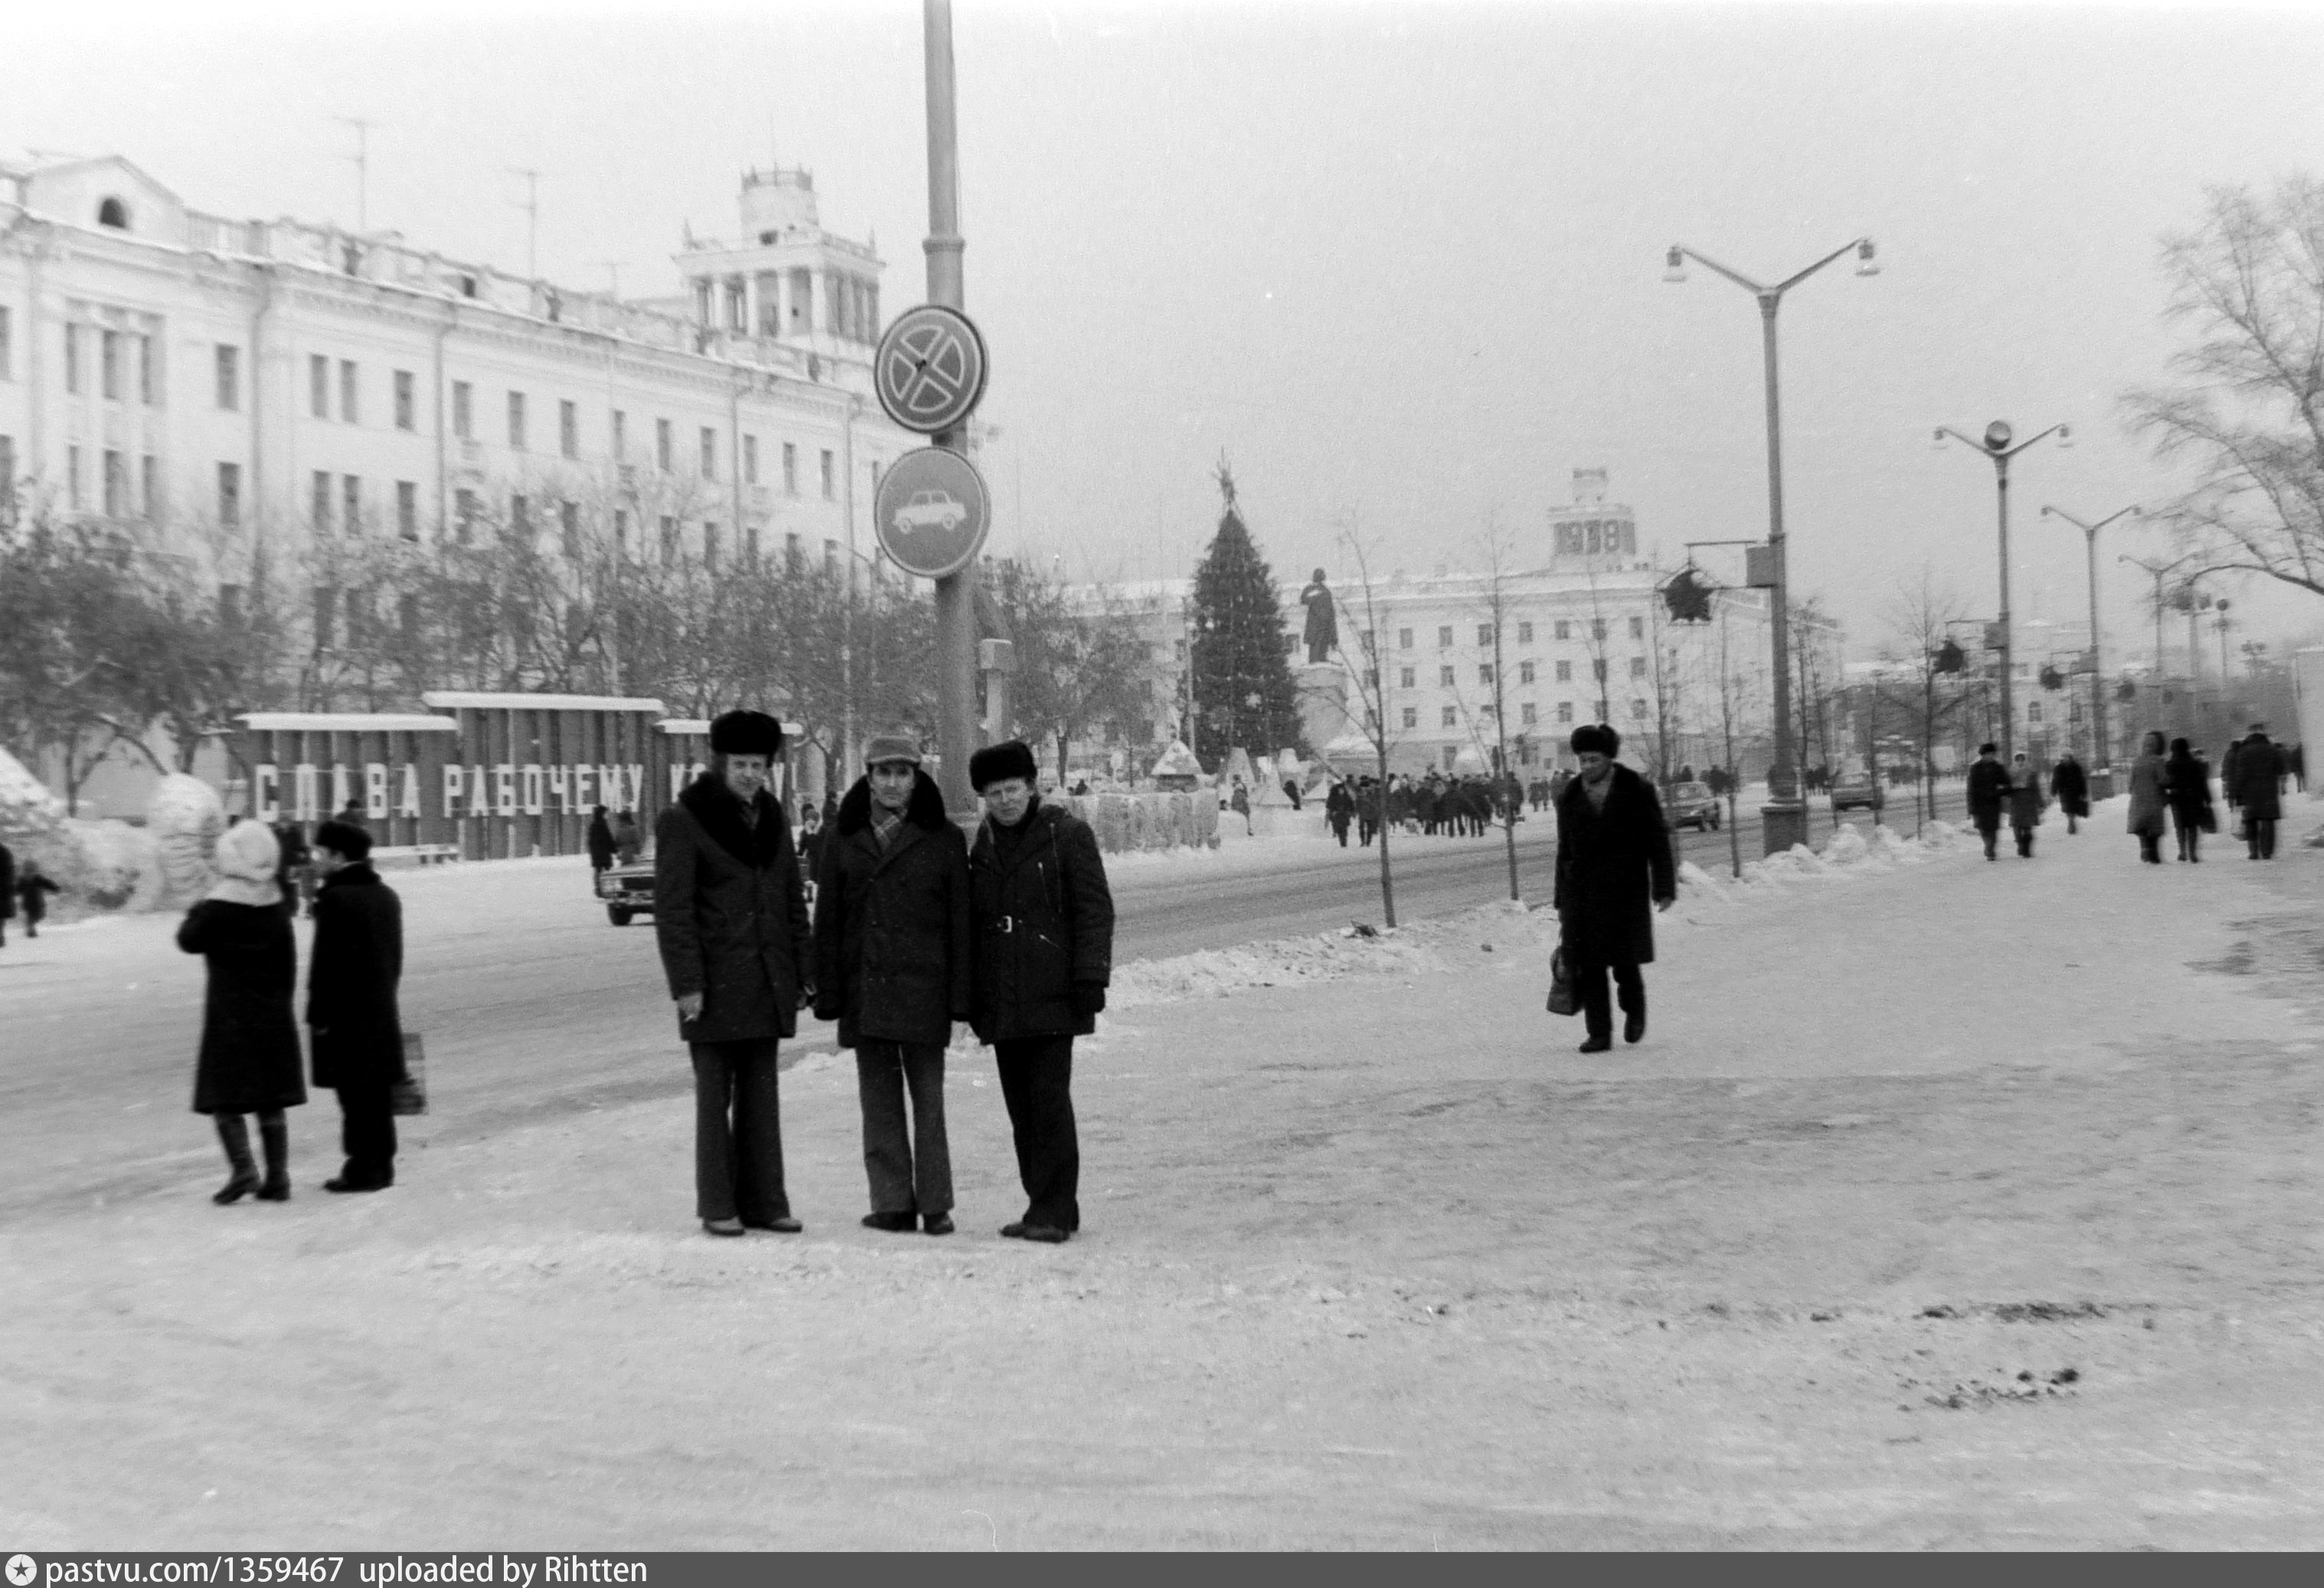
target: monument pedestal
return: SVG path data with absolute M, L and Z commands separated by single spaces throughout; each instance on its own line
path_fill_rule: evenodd
M 1345 666 L 1333 662 L 1296 664 L 1293 669 L 1303 732 L 1310 750 L 1320 754 L 1322 748 L 1347 733 L 1356 719 L 1350 706 L 1351 678 Z

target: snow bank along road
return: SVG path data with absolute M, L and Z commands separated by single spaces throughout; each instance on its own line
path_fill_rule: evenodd
M 784 1082 L 785 1147 L 804 1237 L 711 1241 L 690 1220 L 687 1106 L 667 1095 L 683 1063 L 658 1016 L 601 1031 L 567 982 L 516 992 L 540 1026 L 521 1070 L 537 1094 L 627 1048 L 626 1084 L 529 1118 L 518 1086 L 486 1079 L 446 991 L 433 1017 L 445 1112 L 421 1123 L 394 1192 L 349 1200 L 314 1194 L 332 1127 L 328 1102 L 293 1116 L 299 1195 L 288 1206 L 209 1206 L 217 1171 L 183 1102 L 186 1035 L 153 1053 L 88 1049 L 79 1113 L 7 1108 L 0 1265 L 21 1304 L 0 1310 L 0 1524 L 8 1547 L 476 1546 L 1286 1546 L 2307 1547 L 2324 1546 L 2324 1258 L 2316 968 L 2324 951 L 2324 851 L 2160 869 L 2137 865 L 2116 805 L 2079 840 L 2049 825 L 2036 863 L 1950 857 L 1877 875 L 1799 872 L 1727 894 L 1694 885 L 1665 923 L 1648 1042 L 1588 1057 L 1540 1007 L 1545 919 L 1494 909 L 1338 946 L 1340 980 L 1124 1006 L 1079 1056 L 1085 1226 L 1053 1250 L 997 1239 L 1019 1196 L 990 1057 L 962 1054 L 947 1077 L 962 1233 L 945 1241 L 865 1232 L 853 1066 L 810 1050 Z M 69 1196 L 96 1168 L 51 1161 L 43 1206 L 22 1163 L 51 1140 L 201 1148 L 151 1192 Z M 539 954 L 448 879 L 410 890 L 452 957 Z M 112 1113 L 108 1065 L 148 1077 L 141 1113 Z M 6 1010 L 8 1071 L 41 1022 L 22 1002 Z M 69 1021 L 102 1022 L 108 1003 L 79 984 Z
M 447 1140 L 474 1139 L 534 1117 L 682 1093 L 690 1084 L 647 922 L 615 930 L 589 896 L 586 865 L 569 859 L 389 872 L 406 906 L 405 1019 L 427 1041 Z M 113 1195 L 177 1182 L 209 1151 L 198 1122 L 185 1115 L 202 997 L 201 964 L 174 948 L 174 916 L 95 919 L 0 950 L 0 1214 L 67 1196 Z M 1320 931 L 1380 918 L 1374 852 L 1314 842 L 1311 860 L 1239 872 L 1233 854 L 1123 867 L 1117 880 L 1119 960 L 1150 959 Z M 1400 919 L 1443 914 L 1507 896 L 1507 856 L 1498 830 L 1481 838 L 1401 836 L 1393 855 Z M 1554 823 L 1545 812 L 1519 826 L 1520 885 L 1527 900 L 1545 903 L 1551 885 Z M 1680 835 L 1682 853 L 1715 872 L 1726 863 L 1728 833 Z M 807 1020 L 794 1054 L 829 1045 L 829 1028 Z M 1745 858 L 1757 854 L 1757 814 L 1746 811 Z M 1816 842 L 1829 836 L 1828 813 L 1818 813 Z M 300 924 L 302 980 L 309 928 Z

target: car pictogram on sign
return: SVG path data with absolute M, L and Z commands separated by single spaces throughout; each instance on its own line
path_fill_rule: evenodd
M 965 505 L 944 490 L 922 490 L 914 493 L 908 503 L 898 508 L 892 515 L 891 522 L 899 533 L 930 528 L 946 531 L 954 531 L 969 514 Z

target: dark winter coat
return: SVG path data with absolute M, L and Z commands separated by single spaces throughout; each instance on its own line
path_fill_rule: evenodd
M 2221 786 L 2224 799 L 2231 808 L 2239 804 L 2238 768 L 2242 742 L 2231 741 L 2224 752 L 2220 768 Z
M 2069 816 L 2080 817 L 2089 816 L 2088 782 L 2085 771 L 2077 761 L 2062 760 L 2053 769 L 2051 780 L 2051 793 L 2063 813 Z
M 2235 790 L 2234 802 L 2241 807 L 2246 817 L 2270 820 L 2281 818 L 2281 780 L 2283 774 L 2283 762 L 2279 748 L 2263 734 L 2253 734 L 2236 748 L 2227 782 Z
M 802 829 L 797 839 L 803 875 L 811 879 L 818 877 L 829 831 L 828 826 L 819 825 Z
M 0 920 L 12 919 L 15 911 L 16 889 L 15 882 L 15 864 L 13 854 L 5 844 L 0 844 Z
M 1592 805 L 1582 779 L 1574 778 L 1561 793 L 1556 807 L 1558 833 L 1554 902 L 1561 921 L 1563 946 L 1579 965 L 1650 964 L 1655 957 L 1652 924 L 1655 904 L 1675 898 L 1674 863 L 1668 828 L 1654 788 L 1630 768 L 1615 765 L 1602 808 Z
M 46 918 L 47 910 L 46 895 L 63 891 L 59 884 L 44 874 L 36 873 L 19 877 L 14 891 L 21 900 L 23 916 L 28 924 L 35 925 Z
M 1999 762 L 1980 757 L 1968 771 L 1966 787 L 1969 811 L 1975 826 L 1981 829 L 1996 829 L 2001 823 L 2004 805 L 2008 796 L 2010 779 L 2008 768 Z
M 817 1018 L 838 1021 L 840 1047 L 852 1048 L 863 1040 L 938 1045 L 949 1042 L 952 1022 L 970 1018 L 973 946 L 966 842 L 947 816 L 938 785 L 925 771 L 916 772 L 911 799 L 883 852 L 873 830 L 870 782 L 860 778 L 843 800 L 818 867 L 814 923 Z
M 212 900 L 197 903 L 178 929 L 177 943 L 185 953 L 204 955 L 208 968 L 204 1018 L 192 1103 L 192 1111 L 207 1114 L 262 1113 L 305 1103 L 301 1053 L 293 1006 L 296 986 L 296 950 L 291 925 L 277 906 L 254 906 Z
M 688 1043 L 791 1038 L 812 968 L 812 946 L 805 894 L 787 820 L 779 804 L 762 789 L 754 800 L 755 823 L 746 823 L 742 805 L 715 773 L 705 772 L 660 814 L 656 829 L 655 927 L 668 987 L 673 999 L 699 992 L 705 998 L 700 1018 L 679 1027 Z
M 2014 828 L 2031 828 L 2038 826 L 2047 802 L 2038 770 L 2029 761 L 2022 774 L 2014 774 L 2009 780 L 2008 790 L 2009 820 Z
M 2165 831 L 2168 781 L 2167 762 L 2162 754 L 2143 753 L 2133 762 L 2127 780 L 2129 797 L 2126 832 L 2142 836 L 2159 836 Z
M 405 1076 L 397 995 L 402 961 L 401 901 L 367 863 L 355 863 L 324 879 L 313 904 L 315 932 L 310 956 L 306 1019 L 312 1039 L 312 1082 L 318 1087 L 391 1084 Z
M 1005 857 L 990 816 L 979 827 L 970 855 L 975 941 L 973 1023 L 981 1039 L 990 1042 L 1039 1036 L 1087 1035 L 1094 1030 L 1094 992 L 1110 983 L 1114 909 L 1096 838 L 1090 826 L 1065 808 L 1035 799 Z
M 2215 821 L 2207 766 L 2191 754 L 2170 757 L 2163 765 L 2164 798 L 2178 826 L 2210 831 Z
M 610 823 L 604 817 L 593 816 L 586 836 L 587 849 L 593 869 L 609 869 L 614 863 L 617 846 Z

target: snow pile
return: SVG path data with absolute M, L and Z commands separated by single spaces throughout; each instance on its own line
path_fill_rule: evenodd
M 217 841 L 227 826 L 223 804 L 217 793 L 204 780 L 182 772 L 163 776 L 146 806 L 146 828 L 156 846 L 159 868 L 159 902 L 164 907 L 187 904 L 202 896 L 215 879 L 214 856 Z
M 48 873 L 60 884 L 60 913 L 70 913 L 71 905 L 100 910 L 149 910 L 161 908 L 162 890 L 159 848 L 151 834 L 116 819 L 96 822 L 70 819 L 62 824 L 56 845 L 35 850 Z
M 54 836 L 68 816 L 66 804 L 45 787 L 24 765 L 5 749 L 0 749 L 0 840 L 16 851 L 36 848 L 39 841 Z
M 1442 966 L 1434 950 L 1397 929 L 1351 927 L 1340 932 L 1259 943 L 1159 960 L 1134 962 L 1115 969 L 1108 995 L 1108 1009 L 1119 1010 L 1203 998 L 1222 997 L 1247 988 L 1306 984 L 1364 974 L 1414 974 Z

